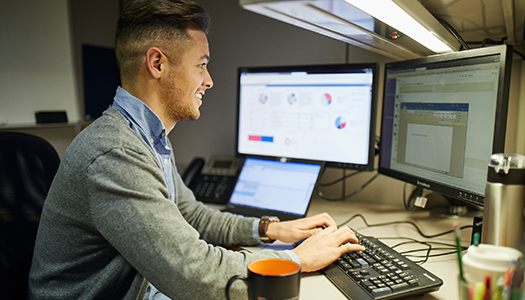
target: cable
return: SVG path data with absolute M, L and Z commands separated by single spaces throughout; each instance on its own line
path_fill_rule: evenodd
M 513 49 L 513 52 L 519 55 L 522 59 L 523 60 L 525 60 L 525 55 L 519 52 L 515 49 Z
M 415 253 L 423 251 L 424 251 L 428 250 L 426 248 L 424 249 L 415 249 L 398 252 L 406 256 L 420 257 L 420 255 L 410 254 L 411 253 Z M 454 253 L 452 252 L 453 248 L 451 247 L 434 247 L 433 250 L 448 250 L 452 251 L 449 253 Z M 433 254 L 435 255 L 430 255 L 433 256 L 444 256 L 441 254 Z
M 399 251 L 397 252 L 407 257 L 422 258 L 424 259 L 419 261 L 414 261 L 415 263 L 420 264 L 427 262 L 430 257 L 435 257 L 449 255 L 457 253 L 455 244 L 451 244 L 447 243 L 431 241 L 420 241 L 412 238 L 402 237 L 391 237 L 391 239 L 406 239 L 409 241 L 401 242 L 390 247 L 393 249 L 400 246 L 405 244 L 409 244 L 413 243 L 420 244 L 427 246 L 427 248 L 419 249 L 414 249 L 403 251 Z M 448 252 L 436 254 L 431 254 L 430 255 L 431 251 L 435 251 L 438 250 L 451 250 Z M 424 255 L 417 255 L 411 254 L 409 253 L 420 252 L 425 250 L 426 254 Z M 435 244 L 436 245 L 448 246 L 446 247 L 438 247 L 438 248 L 431 246 Z M 468 247 L 462 247 L 462 250 L 466 250 Z M 387 238 L 377 238 L 380 239 L 389 239 Z
M 317 195 L 321 198 L 328 201 L 335 202 L 339 201 L 343 201 L 357 194 L 367 187 L 370 184 L 381 174 L 377 173 L 365 183 L 360 187 L 355 190 L 351 193 L 347 195 L 345 195 L 340 198 L 332 198 L 325 195 L 321 192 L 319 184 L 317 187 Z M 352 176 L 354 175 L 356 174 L 352 174 Z M 357 172 L 360 173 L 362 172 Z
M 413 262 L 417 264 L 424 264 L 430 257 L 434 257 L 447 255 L 456 254 L 456 245 L 437 241 L 420 241 L 413 238 L 399 236 L 397 237 L 374 237 L 379 240 L 392 239 L 405 239 L 409 241 L 404 241 L 389 247 L 393 249 L 402 245 L 413 243 L 421 244 L 427 247 L 423 249 L 417 249 L 407 250 L 399 253 L 405 256 L 410 257 L 423 258 L 422 260 Z M 374 224 L 369 224 L 364 216 L 360 214 L 356 214 L 344 222 L 338 225 L 339 226 L 345 225 L 357 217 L 361 218 L 367 227 L 373 227 L 386 226 L 396 224 L 408 224 L 413 226 L 422 237 L 430 239 L 449 234 L 454 232 L 454 230 L 450 230 L 432 235 L 424 234 L 421 230 L 414 222 L 408 221 L 398 221 Z M 445 253 L 431 254 L 432 250 L 452 250 Z M 425 251 L 426 255 L 414 255 L 409 253 L 419 252 L 421 251 Z M 460 230 L 474 227 L 471 225 L 468 225 L 460 227 Z M 446 247 L 433 248 L 432 244 L 446 246 Z M 462 252 L 468 248 L 462 246 Z
M 422 237 L 429 238 L 429 239 L 441 236 L 452 233 L 455 231 L 453 229 L 451 230 L 436 234 L 432 235 L 428 235 L 423 233 L 420 228 L 416 224 L 411 221 L 398 221 L 382 223 L 374 224 L 370 225 L 366 220 L 361 214 L 356 214 L 344 222 L 337 226 L 341 226 L 345 225 L 351 221 L 355 218 L 360 217 L 363 221 L 367 227 L 373 227 L 386 226 L 396 224 L 408 224 L 413 226 Z M 467 225 L 460 227 L 460 231 L 461 230 L 474 227 L 471 225 Z
M 415 201 L 417 196 L 418 195 L 414 196 L 414 193 L 418 193 L 416 192 L 421 191 L 423 190 L 418 190 L 418 188 L 412 192 L 411 196 L 407 199 L 406 194 L 406 188 L 408 184 L 409 183 L 405 183 L 403 189 L 403 203 L 406 211 L 407 210 L 408 212 L 412 212 L 415 210 L 416 206 L 415 205 Z
M 440 17 L 436 15 L 432 15 L 459 41 L 462 47 L 462 50 L 467 50 L 471 47 L 467 44 L 471 44 L 478 43 L 480 42 L 465 42 L 465 41 L 461 36 L 457 30 L 446 21 Z M 506 37 L 505 37 L 499 42 L 489 38 L 485 38 L 481 43 L 481 47 L 485 47 L 488 42 L 491 42 L 491 44 L 504 44 L 504 41 L 508 38 Z M 520 52 L 513 48 L 513 52 L 520 56 L 524 61 L 525 59 L 525 54 L 524 54 Z M 483 15 L 483 20 L 484 24 L 486 22 L 484 13 Z M 484 5 L 483 1 L 479 1 L 482 3 L 483 7 Z
M 453 249 L 455 252 L 456 248 L 456 244 L 454 243 L 448 243 L 436 241 L 424 241 L 428 243 L 444 246 L 447 246 L 446 250 L 447 249 Z M 410 237 L 406 237 L 400 236 L 393 237 L 389 236 L 391 237 L 375 237 L 380 240 L 393 239 L 403 239 L 410 240 L 415 242 L 419 242 L 419 241 L 415 239 Z M 462 247 L 465 249 L 467 249 L 467 247 Z
M 426 255 L 425 255 L 423 260 L 422 261 L 414 262 L 418 264 L 423 264 L 428 261 L 428 259 L 432 250 L 432 245 L 426 242 L 418 241 L 412 240 L 414 241 L 409 241 L 400 243 L 395 245 L 391 247 L 392 249 L 401 245 L 411 243 L 417 243 L 422 244 L 428 246 L 428 247 L 426 250 Z M 403 253 L 399 252 L 399 253 L 404 255 Z M 424 251 L 423 249 L 422 251 Z
M 330 182 L 324 183 L 318 183 L 318 186 L 324 187 L 333 185 L 337 183 L 341 182 L 355 175 L 362 173 L 364 171 L 357 171 L 348 175 L 345 175 L 338 179 L 334 180 Z M 326 168 L 322 171 L 321 177 L 323 176 L 326 169 Z
M 471 48 L 468 45 L 457 31 L 446 21 L 440 17 L 436 16 L 438 15 L 433 15 L 452 35 L 456 38 L 461 45 L 463 49 L 461 50 L 466 50 Z
M 420 249 L 415 249 L 403 251 L 397 251 L 401 254 L 407 257 L 424 258 L 424 260 L 415 263 L 422 264 L 425 262 L 431 257 L 436 257 L 455 254 L 457 253 L 456 246 L 455 244 L 441 242 L 435 241 L 420 241 L 413 238 L 407 237 L 375 237 L 380 240 L 391 239 L 405 239 L 409 241 L 398 243 L 390 248 L 394 248 L 404 244 L 413 243 L 422 244 L 428 247 Z M 450 250 L 449 252 L 434 254 L 430 254 L 429 245 L 436 245 L 447 246 L 445 247 L 431 247 L 431 251 L 444 250 Z M 424 255 L 417 255 L 411 254 L 409 253 L 420 252 L 425 250 L 426 254 Z M 469 247 L 462 247 L 463 252 Z

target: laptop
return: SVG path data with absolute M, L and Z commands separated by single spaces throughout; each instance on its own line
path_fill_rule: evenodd
M 323 165 L 319 162 L 308 162 L 247 157 L 244 161 L 233 191 L 224 211 L 248 216 L 261 217 L 266 215 L 278 217 L 282 220 L 291 220 L 304 217 L 307 212 L 313 196 L 317 182 L 320 176 Z

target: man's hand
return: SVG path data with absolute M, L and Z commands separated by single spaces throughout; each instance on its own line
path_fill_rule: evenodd
M 315 216 L 291 221 L 278 222 L 269 224 L 266 234 L 271 239 L 277 239 L 283 242 L 291 243 L 307 239 L 292 251 L 298 255 L 301 263 L 302 272 L 312 272 L 323 268 L 333 262 L 343 254 L 352 251 L 365 251 L 364 247 L 358 244 L 358 240 L 354 232 L 346 226 L 338 229 L 336 223 L 328 213 L 323 213 Z
M 293 243 L 309 237 L 321 229 L 332 226 L 338 227 L 330 215 L 326 213 L 322 213 L 312 217 L 304 218 L 291 221 L 287 221 L 272 223 L 269 224 L 266 234 L 270 239 L 279 240 L 286 243 Z
M 345 253 L 353 251 L 365 251 L 364 247 L 358 244 L 358 240 L 353 231 L 346 226 L 337 229 L 337 226 L 331 226 L 324 229 L 319 229 L 314 235 L 307 239 L 293 250 L 298 256 L 300 260 L 301 266 L 303 272 L 312 272 L 324 268 Z

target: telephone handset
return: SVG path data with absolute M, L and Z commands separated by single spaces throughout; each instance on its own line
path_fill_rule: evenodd
M 224 204 L 227 202 L 233 190 L 241 164 L 241 160 L 233 157 L 212 156 L 206 161 L 202 158 L 195 158 L 186 169 L 182 177 L 184 182 L 194 193 L 197 199 L 205 203 Z

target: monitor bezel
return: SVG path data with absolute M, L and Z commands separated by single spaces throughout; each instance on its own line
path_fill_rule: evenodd
M 347 169 L 362 171 L 373 171 L 375 166 L 376 130 L 377 117 L 378 115 L 377 107 L 379 100 L 378 96 L 379 74 L 379 63 L 353 63 L 351 64 L 330 64 L 308 65 L 272 66 L 248 66 L 238 67 L 237 72 L 237 88 L 236 123 L 235 149 L 236 157 L 242 158 L 246 157 L 288 159 L 316 162 L 320 162 L 324 163 L 325 167 Z M 317 160 L 301 157 L 285 157 L 261 155 L 257 154 L 243 153 L 239 152 L 239 127 L 241 76 L 243 72 L 259 73 L 266 72 L 319 72 L 344 73 L 345 70 L 365 69 L 366 68 L 372 69 L 373 75 L 371 98 L 371 104 L 368 152 L 368 160 L 366 164 L 360 164 L 347 162 L 325 161 Z
M 455 61 L 476 57 L 496 55 L 500 55 L 501 58 L 499 63 L 500 67 L 496 105 L 493 143 L 492 148 L 492 153 L 501 153 L 505 151 L 505 141 L 509 96 L 512 59 L 512 46 L 502 45 L 473 49 L 456 52 L 434 55 L 405 61 L 385 63 L 383 86 L 385 90 L 388 78 L 386 73 L 392 68 L 416 66 L 426 64 L 450 62 L 451 64 Z M 440 182 L 398 171 L 382 166 L 383 148 L 383 140 L 381 137 L 380 144 L 378 170 L 379 173 L 425 189 L 440 193 L 446 197 L 472 204 L 479 206 L 483 206 L 485 197 L 484 193 L 476 193 L 469 190 L 459 188 Z M 385 124 L 385 112 L 383 111 L 381 115 L 381 122 L 380 129 L 382 138 Z M 383 92 L 382 106 L 385 107 L 386 101 L 386 93 Z M 487 157 L 487 169 L 488 165 L 489 157 Z

